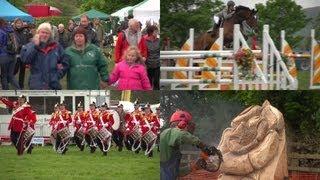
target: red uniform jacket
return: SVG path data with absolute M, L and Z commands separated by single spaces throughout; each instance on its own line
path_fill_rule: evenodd
M 19 132 L 23 131 L 27 126 L 26 127 L 27 124 L 34 129 L 34 124 L 35 124 L 37 120 L 35 111 L 32 110 L 30 105 L 27 103 L 25 103 L 19 107 L 16 106 L 17 102 L 13 102 L 7 99 L 2 98 L 1 101 L 9 108 L 13 108 L 12 117 L 8 127 L 8 130 Z
M 97 127 L 99 124 L 99 112 L 98 110 L 94 110 L 94 111 L 89 110 L 85 113 L 87 113 L 87 117 L 85 122 L 84 125 L 85 129 L 86 127 L 86 131 L 93 127 Z
M 58 122 L 57 129 L 58 131 L 64 128 L 65 127 L 69 127 L 69 125 L 72 121 L 71 114 L 71 112 L 67 110 L 63 110 L 65 111 L 59 111 L 58 117 L 58 121 L 57 124 Z M 65 121 L 67 122 L 64 122 Z
M 114 121 L 113 114 L 110 113 L 106 111 L 105 112 L 101 112 L 99 118 L 100 116 L 100 122 L 98 127 L 99 131 L 102 127 L 104 127 L 110 131 L 111 131 L 112 127 L 112 126 L 114 123 Z
M 49 122 L 49 125 L 52 126 L 52 131 L 56 130 L 57 126 L 56 128 L 57 123 L 59 120 L 59 111 L 55 111 L 57 112 L 52 113 L 51 118 Z
M 145 115 L 146 119 L 148 122 L 151 128 L 151 130 L 154 134 L 158 134 L 160 129 L 160 120 L 156 114 L 152 113 Z
M 86 120 L 88 117 L 88 116 L 87 112 L 78 112 L 78 110 L 75 114 L 73 120 L 74 118 L 74 125 L 77 131 L 78 130 L 82 127 L 80 126 L 83 126 L 86 121 Z
M 118 37 L 115 48 L 115 61 L 116 63 L 120 62 L 123 58 L 124 53 L 127 48 L 129 47 L 129 42 L 128 44 L 127 38 L 123 32 L 119 32 L 118 35 Z M 147 48 L 146 41 L 145 37 L 141 36 L 141 38 L 138 44 L 138 49 L 139 49 L 142 56 L 146 58 L 147 56 Z

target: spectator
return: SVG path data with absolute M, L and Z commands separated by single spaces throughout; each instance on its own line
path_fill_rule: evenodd
M 74 29 L 76 26 L 76 24 L 74 20 L 72 19 L 70 19 L 68 23 L 67 31 L 66 31 L 68 39 L 68 46 L 72 45 L 73 39 L 73 33 L 72 33 Z
M 58 27 L 58 32 L 59 42 L 60 44 L 64 49 L 68 47 L 68 35 L 65 29 L 64 30 L 64 26 L 63 24 L 59 24 Z
M 128 24 L 129 20 L 134 18 L 135 17 L 131 14 L 130 14 L 126 17 L 124 17 L 124 21 L 122 21 L 117 31 L 118 33 L 127 29 L 128 28 Z
M 151 22 L 151 20 L 146 21 L 146 22 L 145 26 L 146 25 L 144 29 L 142 31 L 142 35 L 147 35 L 147 31 L 148 27 L 152 25 Z
M 15 55 L 17 52 L 17 42 L 15 37 L 13 33 L 13 30 L 5 20 L 0 18 L 0 55 L 1 75 L 1 81 L 2 89 L 5 90 L 9 90 L 9 82 L 10 82 L 14 89 L 20 89 L 20 87 L 17 81 L 14 76 L 14 70 L 16 62 Z
M 59 42 L 58 28 L 54 25 L 50 26 L 52 27 L 52 37 L 53 41 Z
M 147 31 L 146 41 L 148 53 L 146 63 L 148 75 L 149 81 L 150 79 L 150 83 L 153 87 L 153 90 L 159 90 L 160 88 L 159 84 L 160 74 L 160 41 L 158 37 L 158 30 L 157 26 L 153 25 L 149 25 L 147 29 L 146 31 Z
M 17 62 L 15 68 L 15 75 L 19 70 L 19 85 L 22 90 L 24 88 L 25 70 L 25 63 L 22 62 L 20 57 L 20 53 L 22 46 L 28 43 L 29 43 L 33 36 L 30 30 L 24 24 L 22 20 L 18 18 L 14 20 L 14 32 L 17 42 L 18 47 L 17 52 L 18 56 L 17 57 Z
M 129 46 L 126 51 L 124 56 L 124 60 L 119 62 L 120 63 L 116 64 L 114 69 L 110 76 L 109 83 L 110 84 L 112 84 L 118 81 L 117 89 L 120 90 L 151 90 L 150 82 L 149 81 L 144 63 L 143 57 L 141 55 L 138 48 L 134 46 Z
M 90 43 L 95 44 L 93 45 L 99 46 L 99 42 L 97 38 L 97 35 L 95 31 L 91 25 L 90 26 L 90 22 L 89 19 L 87 15 L 82 15 L 80 19 L 80 25 L 74 29 L 73 33 L 74 35 L 75 30 L 80 27 L 84 28 L 86 30 L 86 34 L 87 42 Z
M 88 42 L 86 30 L 80 27 L 75 30 L 74 37 L 74 44 L 66 49 L 66 53 L 69 57 L 70 61 L 70 68 L 67 77 L 68 89 L 77 90 L 87 89 L 91 90 L 95 90 L 100 89 L 99 85 L 100 79 L 103 81 L 102 84 L 105 88 L 107 85 L 108 76 L 107 67 L 107 62 L 100 49 L 96 46 Z
M 21 60 L 27 64 L 30 64 L 31 70 L 31 74 L 29 80 L 29 88 L 33 90 L 33 89 L 40 90 L 52 89 L 57 90 L 61 89 L 60 81 L 63 77 L 67 71 L 69 67 L 69 62 L 64 53 L 62 46 L 60 44 L 52 40 L 52 26 L 48 23 L 43 23 L 38 26 L 37 32 L 30 43 L 22 47 L 21 54 Z
M 129 26 L 126 30 L 119 33 L 118 34 L 118 39 L 116 43 L 115 50 L 115 61 L 116 63 L 120 62 L 124 53 L 129 46 L 137 46 L 139 49 L 144 61 L 145 61 L 147 55 L 147 51 L 146 42 L 145 38 L 142 36 L 139 22 L 137 20 L 133 19 L 132 18 L 129 22 Z
M 97 35 L 97 38 L 99 42 L 99 47 L 103 47 L 104 35 L 104 30 L 101 24 L 99 19 L 97 18 L 95 18 L 94 21 L 94 28 Z

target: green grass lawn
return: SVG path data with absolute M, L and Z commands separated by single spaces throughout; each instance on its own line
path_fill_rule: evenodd
M 17 156 L 15 148 L 12 146 L 0 146 L 0 179 L 51 179 L 59 180 L 66 179 L 94 179 L 137 180 L 145 179 L 148 180 L 153 180 L 160 179 L 159 162 L 159 152 L 154 152 L 154 158 L 148 158 L 142 153 L 137 154 L 126 150 L 119 152 L 112 147 L 107 156 L 102 156 L 101 151 L 97 149 L 95 153 L 91 154 L 88 148 L 82 152 L 74 146 L 70 146 L 69 149 L 65 155 L 58 154 L 52 150 L 52 146 L 48 146 L 42 147 L 38 146 L 34 148 L 32 154 L 25 154 L 22 156 Z
M 298 89 L 301 90 L 307 90 L 309 89 L 310 81 L 310 71 L 298 71 Z

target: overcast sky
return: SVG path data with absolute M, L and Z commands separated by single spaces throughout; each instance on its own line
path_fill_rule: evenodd
M 233 0 L 236 4 L 237 5 L 241 5 L 246 6 L 252 8 L 256 7 L 255 6 L 255 4 L 260 3 L 264 3 L 264 5 L 267 0 Z M 304 8 L 308 8 L 313 7 L 320 6 L 320 0 L 295 0 L 297 4 L 303 7 Z M 226 2 L 229 0 L 223 0 L 222 1 Z

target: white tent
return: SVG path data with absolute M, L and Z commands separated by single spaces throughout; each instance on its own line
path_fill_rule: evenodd
M 160 17 L 160 0 L 146 0 L 133 7 L 133 13 L 134 19 L 136 19 L 140 21 L 143 25 L 144 26 L 146 22 L 147 21 L 149 20 L 159 23 Z
M 128 7 L 125 7 L 111 14 L 111 16 L 119 17 L 121 22 L 122 21 L 123 21 L 125 17 L 127 17 L 129 13 L 129 11 L 134 7 L 130 6 L 126 6 Z

